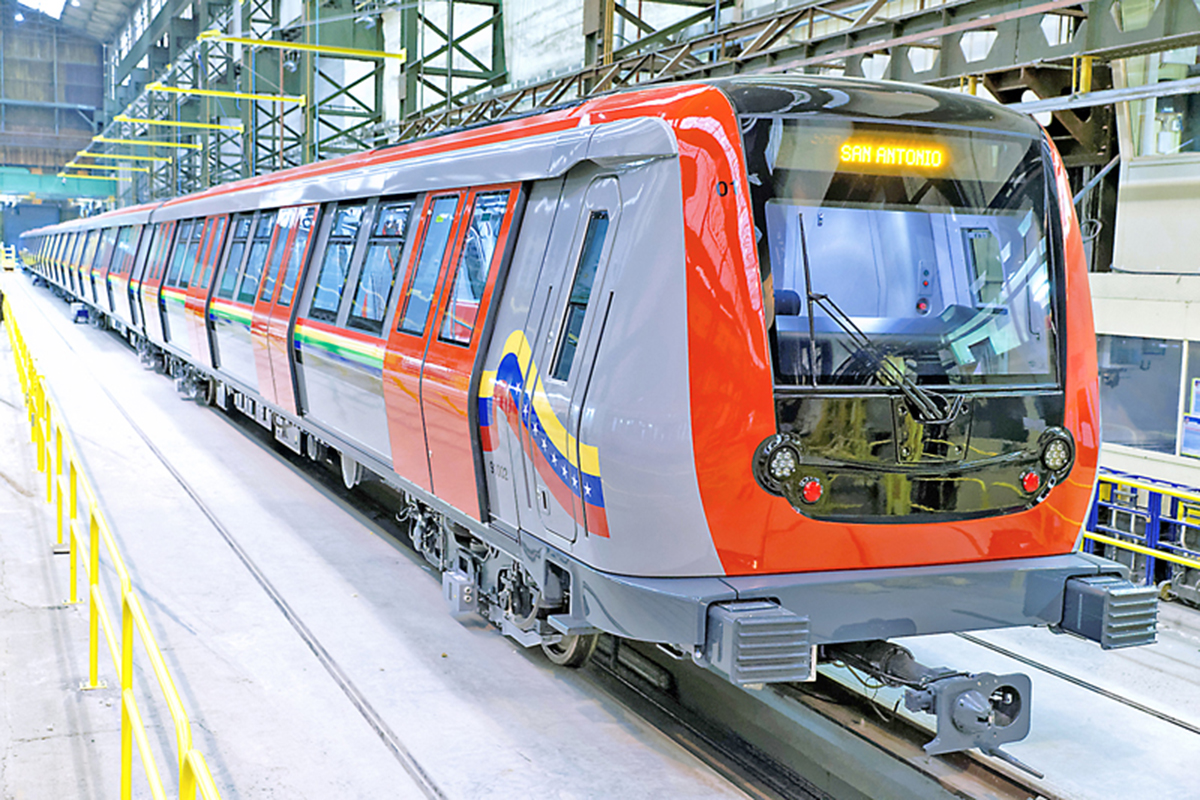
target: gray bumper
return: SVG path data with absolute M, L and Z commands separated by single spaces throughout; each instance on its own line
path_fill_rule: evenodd
M 1104 574 L 1128 576 L 1125 566 L 1089 554 L 1075 553 L 1061 556 L 937 566 L 727 578 L 638 578 L 609 575 L 572 563 L 577 591 L 572 612 L 597 628 L 632 639 L 692 646 L 705 644 L 708 607 L 714 603 L 741 600 L 771 600 L 809 622 L 811 645 L 983 629 L 1061 623 L 1065 588 L 1068 578 Z

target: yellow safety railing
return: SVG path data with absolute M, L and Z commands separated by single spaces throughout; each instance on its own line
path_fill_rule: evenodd
M 99 635 L 102 630 L 121 684 L 121 800 L 131 799 L 133 772 L 132 752 L 135 741 L 149 788 L 155 800 L 167 798 L 133 690 L 133 665 L 136 639 L 140 639 L 143 650 L 153 670 L 174 723 L 180 800 L 195 800 L 197 788 L 205 800 L 219 800 L 219 794 L 203 755 L 193 747 L 190 721 L 150 627 L 127 570 L 61 411 L 29 352 L 15 319 L 9 301 L 3 300 L 4 318 L 31 424 L 31 438 L 37 450 L 37 467 L 46 474 L 45 500 L 55 505 L 57 536 L 56 552 L 70 554 L 69 603 L 77 603 L 78 563 L 84 561 L 89 595 L 89 676 L 85 689 L 104 688 L 99 678 Z M 119 642 L 99 584 L 101 544 L 119 580 L 121 603 L 121 628 Z M 79 519 L 80 497 L 86 507 L 86 524 Z M 64 551 L 64 530 L 69 537 Z
M 1147 584 L 1154 584 L 1154 560 L 1161 560 L 1191 569 L 1200 569 L 1200 560 L 1196 551 L 1186 546 L 1183 537 L 1184 529 L 1200 531 L 1200 494 L 1182 485 L 1130 475 L 1103 468 L 1098 476 L 1099 488 L 1083 534 L 1085 540 L 1137 553 L 1148 558 L 1145 579 Z M 1118 516 L 1128 521 L 1127 527 L 1116 526 Z M 1136 530 L 1137 520 L 1141 520 L 1142 532 Z

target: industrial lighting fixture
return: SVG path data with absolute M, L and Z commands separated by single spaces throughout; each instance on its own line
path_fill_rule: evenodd
M 211 130 L 231 130 L 239 132 L 244 132 L 242 124 L 231 125 L 223 124 L 194 122 L 141 118 L 133 118 L 122 114 L 115 117 L 113 121 L 129 123 L 173 127 L 178 127 Z
M 160 141 L 148 140 L 118 139 L 101 136 L 94 136 L 92 140 L 96 142 L 112 144 L 120 144 L 155 147 L 166 147 L 201 150 L 202 146 L 197 144 L 165 142 Z
M 141 161 L 162 162 L 170 163 L 173 159 L 169 157 L 159 156 L 140 156 L 120 154 L 98 153 L 92 153 L 85 151 L 80 151 L 76 153 L 76 158 L 85 157 L 89 157 L 99 159 L 111 159 Z
M 389 52 L 303 43 L 280 40 L 273 40 L 227 35 L 215 30 L 200 32 L 196 39 L 225 43 L 241 44 L 252 47 L 264 47 L 346 57 L 396 59 L 402 62 L 406 61 L 406 49 L 395 52 Z M 355 21 L 362 21 L 361 16 Z
M 57 177 L 65 179 L 67 178 L 127 182 L 132 181 L 132 178 L 117 176 L 100 176 L 84 174 L 65 173 L 61 172 L 56 175 Z
M 368 30 L 374 28 L 377 23 L 377 21 L 374 15 L 364 14 L 355 19 L 355 23 L 364 25 Z
M 166 86 L 157 81 L 145 87 L 147 91 L 159 92 L 239 99 L 246 99 L 269 102 L 293 102 L 304 106 L 307 102 L 306 96 L 274 95 L 212 90 Z M 200 145 L 194 145 L 198 149 Z
M 149 173 L 149 168 L 124 165 L 83 164 L 71 162 L 64 165 L 65 167 L 70 168 L 113 171 L 126 170 L 134 172 Z

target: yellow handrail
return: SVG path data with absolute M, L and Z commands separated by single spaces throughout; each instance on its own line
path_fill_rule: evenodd
M 82 552 L 89 599 L 89 672 L 87 688 L 100 688 L 98 659 L 100 634 L 102 630 L 121 685 L 121 800 L 131 799 L 133 774 L 132 751 L 136 743 L 146 780 L 154 800 L 166 800 L 167 796 L 133 691 L 133 662 L 136 639 L 140 640 L 175 725 L 179 800 L 195 800 L 197 789 L 205 800 L 219 800 L 219 794 L 203 755 L 193 747 L 190 721 L 130 579 L 128 571 L 61 411 L 43 376 L 38 371 L 15 320 L 10 302 L 3 300 L 4 318 L 31 426 L 31 439 L 37 449 L 37 468 L 46 474 L 46 501 L 55 504 L 58 551 L 63 546 L 65 531 L 70 559 L 70 604 L 77 603 L 78 564 Z M 105 550 L 120 584 L 121 628 L 119 639 L 99 585 L 101 548 Z M 83 536 L 79 514 L 81 494 L 87 512 L 87 536 Z
M 1097 475 L 1100 483 L 1099 496 L 1095 502 L 1103 501 L 1111 503 L 1112 487 L 1117 486 L 1157 493 L 1164 496 L 1176 498 L 1186 504 L 1200 505 L 1200 495 L 1176 487 L 1157 484 L 1151 481 L 1105 472 Z M 1193 569 L 1200 569 L 1200 560 L 1177 555 L 1166 550 L 1158 549 L 1091 531 L 1085 530 L 1082 535 L 1091 541 L 1159 559 Z M 1189 507 L 1185 506 L 1184 514 L 1185 518 L 1193 513 Z M 1112 506 L 1119 511 L 1124 509 L 1120 506 Z

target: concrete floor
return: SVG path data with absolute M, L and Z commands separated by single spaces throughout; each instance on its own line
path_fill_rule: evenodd
M 418 558 L 218 413 L 180 400 L 169 380 L 141 368 L 135 355 L 112 335 L 68 323 L 66 305 L 11 272 L 3 288 L 17 308 L 21 325 L 72 424 L 155 634 L 191 717 L 195 746 L 205 754 L 223 798 L 400 798 L 424 796 L 395 753 L 407 753 L 446 798 L 743 797 L 739 791 L 594 686 L 587 674 L 553 667 L 538 650 L 524 650 L 479 621 L 457 622 L 446 613 L 437 581 Z M 115 796 L 119 696 L 114 689 L 83 693 L 77 686 L 86 678 L 86 605 L 66 607 L 67 558 L 51 555 L 52 523 L 41 500 L 5 335 L 0 335 L 0 700 L 0 796 L 7 798 L 101 798 Z M 147 663 L 139 659 L 134 680 L 143 711 L 164 772 L 173 776 L 174 736 Z M 101 676 L 113 687 L 117 678 L 102 649 Z M 351 703 L 352 695 L 371 710 L 365 715 Z

